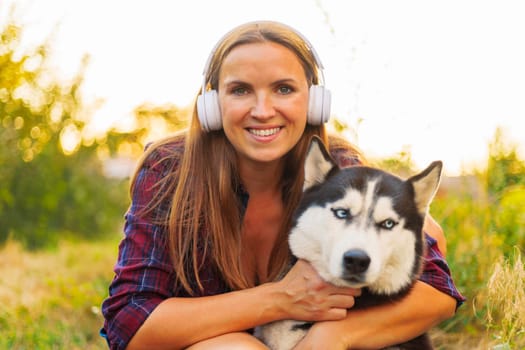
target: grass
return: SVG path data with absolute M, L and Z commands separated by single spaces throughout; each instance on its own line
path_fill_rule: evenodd
M 451 331 L 447 332 L 441 328 L 435 329 L 432 333 L 435 346 L 440 349 L 507 350 L 515 349 L 520 350 L 525 349 L 525 266 L 522 260 L 520 251 L 516 248 L 514 256 L 507 258 L 503 257 L 493 265 L 492 272 L 488 277 L 485 285 L 472 299 L 467 305 L 467 310 L 458 312 L 472 313 L 476 315 L 481 315 L 479 322 L 483 323 L 482 327 L 475 326 L 476 321 L 469 324 L 460 332 Z
M 498 343 L 512 345 L 514 348 L 525 349 L 525 267 L 518 249 L 515 254 L 511 259 L 502 259 L 495 264 L 493 272 L 488 282 L 486 290 L 480 295 L 480 299 L 485 301 L 487 308 L 487 327 L 489 332 L 494 335 Z
M 454 318 L 444 323 L 434 334 L 436 343 L 440 349 L 509 350 L 525 350 L 525 268 L 522 257 L 525 250 L 525 213 L 522 208 L 525 197 L 525 186 L 509 187 L 497 196 L 482 196 L 474 198 L 467 193 L 456 193 L 437 198 L 432 205 L 432 212 L 444 228 L 448 242 L 447 258 L 456 284 L 462 293 L 467 297 L 467 301 Z
M 95 242 L 63 242 L 53 251 L 27 252 L 16 242 L 9 242 L 0 251 L 0 301 L 0 349 L 108 349 L 105 343 L 98 333 L 103 321 L 100 311 L 100 304 L 107 294 L 107 288 L 113 275 L 112 268 L 116 258 L 118 241 L 118 237 L 111 240 Z M 468 324 L 459 331 L 442 326 L 431 331 L 437 349 L 507 350 L 525 349 L 525 270 L 519 249 L 515 254 L 508 258 L 501 257 L 492 267 L 492 273 L 488 275 L 486 284 L 459 310 L 459 314 L 481 314 L 483 327 Z
M 0 251 L 0 305 L 0 349 L 108 349 L 104 341 L 97 333 L 103 321 L 100 311 L 100 306 L 107 293 L 109 283 L 113 275 L 112 270 L 117 254 L 117 239 L 91 243 L 81 242 L 63 242 L 53 251 L 30 252 L 24 251 L 18 243 L 10 241 Z
M 433 204 L 433 215 L 442 225 L 449 241 L 447 257 L 456 284 L 468 300 L 458 311 L 456 316 L 432 330 L 431 334 L 437 349 L 502 350 L 525 350 L 525 268 L 522 256 L 525 243 L 525 215 L 521 209 L 525 192 L 523 187 L 520 191 L 512 189 L 495 204 L 485 199 L 447 196 L 437 199 Z M 108 286 L 113 276 L 113 268 L 117 255 L 117 247 L 120 236 L 116 235 L 110 239 L 94 242 L 64 241 L 52 250 L 27 252 L 19 243 L 10 240 L 0 251 L 0 349 L 107 349 L 106 342 L 97 334 L 103 322 L 99 307 L 107 294 Z

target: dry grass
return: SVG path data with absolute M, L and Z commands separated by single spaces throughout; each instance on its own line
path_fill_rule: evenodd
M 13 349 L 106 349 L 105 343 L 98 335 L 98 330 L 102 324 L 102 317 L 100 313 L 100 305 L 107 292 L 107 287 L 112 276 L 112 267 L 116 259 L 117 241 L 90 243 L 80 243 L 62 242 L 56 250 L 41 252 L 26 252 L 16 242 L 8 242 L 0 251 L 0 305 L 0 348 Z
M 499 343 L 508 344 L 517 349 L 525 349 L 525 267 L 518 249 L 513 258 L 508 259 L 502 259 L 495 264 L 493 272 L 489 280 L 486 291 L 479 298 L 486 303 L 487 309 L 487 314 L 486 319 L 489 332 L 497 339 Z
M 10 242 L 0 249 L 0 331 L 0 349 L 108 349 L 98 332 L 103 321 L 100 312 L 100 305 L 107 293 L 107 288 L 113 275 L 112 268 L 116 258 L 118 241 L 118 237 L 105 242 L 85 243 L 62 242 L 54 251 L 34 252 L 24 251 L 18 243 Z M 470 332 L 456 333 L 436 328 L 431 333 L 437 349 L 508 350 L 525 349 L 525 269 L 518 250 L 513 257 L 500 260 L 493 264 L 490 277 L 484 288 L 464 306 L 485 310 L 483 314 L 487 325 L 485 330 Z
M 484 315 L 485 330 L 481 332 L 465 333 L 448 333 L 438 329 L 431 331 L 434 343 L 438 349 L 501 350 L 525 350 L 525 265 L 517 248 L 515 254 L 509 258 L 501 257 L 499 261 L 493 264 L 492 272 L 485 287 L 474 297 L 471 306 L 474 310 L 474 314 L 480 314 Z

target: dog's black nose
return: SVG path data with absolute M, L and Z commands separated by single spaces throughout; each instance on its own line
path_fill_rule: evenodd
M 343 260 L 343 264 L 348 273 L 355 274 L 363 273 L 368 269 L 370 262 L 370 258 L 365 251 L 358 249 L 353 249 L 344 253 Z

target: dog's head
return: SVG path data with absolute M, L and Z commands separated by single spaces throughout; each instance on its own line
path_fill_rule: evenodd
M 425 243 L 422 230 L 424 219 L 431 201 L 439 185 L 443 163 L 439 161 L 434 162 L 422 172 L 405 180 L 386 172 L 373 168 L 361 166 L 339 169 L 332 159 L 320 140 L 314 137 L 307 154 L 305 164 L 305 179 L 303 197 L 297 210 L 289 240 L 292 253 L 297 257 L 310 261 L 324 279 L 335 284 L 359 288 L 366 287 L 374 294 L 393 295 L 408 287 L 419 274 L 425 249 Z

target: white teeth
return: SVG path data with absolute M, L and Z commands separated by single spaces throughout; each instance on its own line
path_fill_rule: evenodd
M 249 132 L 254 135 L 259 136 L 270 136 L 276 134 L 280 129 L 278 126 L 277 128 L 267 129 L 249 129 Z

